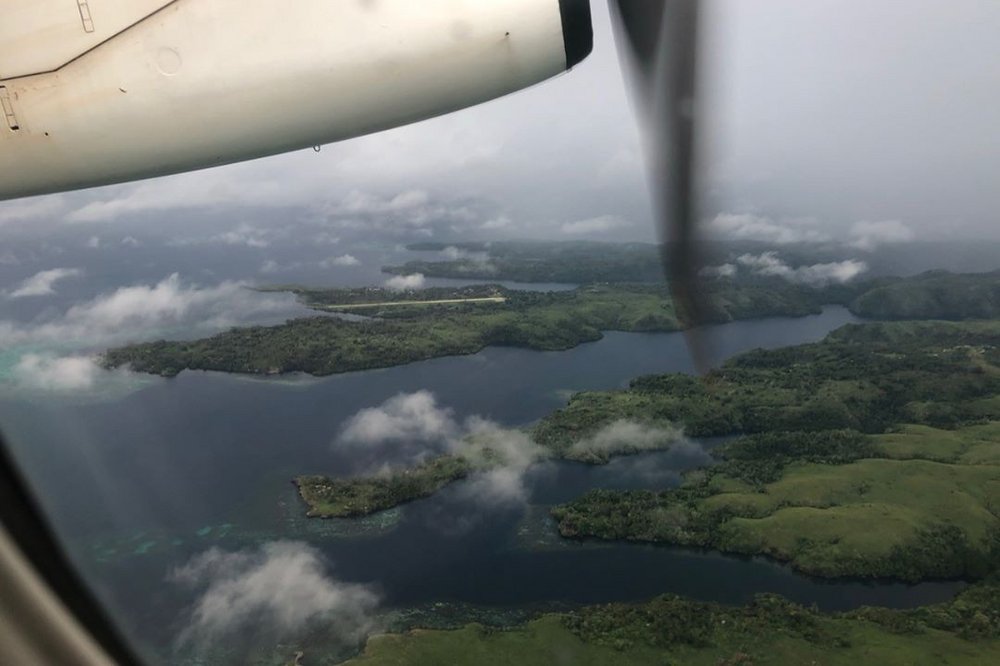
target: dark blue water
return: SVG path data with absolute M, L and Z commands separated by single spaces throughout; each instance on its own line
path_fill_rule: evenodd
M 360 409 L 377 405 L 399 393 L 428 390 L 459 419 L 477 414 L 507 426 L 524 425 L 563 405 L 571 391 L 620 387 L 641 373 L 693 370 L 682 335 L 608 333 L 603 340 L 563 352 L 546 353 L 495 347 L 474 355 L 433 360 L 395 368 L 323 378 L 255 379 L 188 371 L 111 402 L 85 403 L 0 401 L 0 422 L 74 557 L 132 633 L 155 645 L 169 642 L 174 620 L 191 598 L 163 581 L 167 572 L 212 545 L 232 550 L 279 538 L 309 541 L 327 555 L 339 579 L 375 584 L 389 607 L 440 601 L 509 605 L 546 601 L 592 602 L 645 599 L 665 591 L 730 603 L 744 602 L 759 592 L 774 592 L 828 609 L 848 609 L 863 604 L 908 606 L 948 599 L 958 587 L 955 583 L 892 584 L 832 583 L 808 579 L 770 562 L 666 547 L 565 542 L 556 537 L 546 507 L 596 487 L 624 488 L 663 487 L 677 483 L 681 471 L 706 463 L 706 455 L 698 446 L 619 459 L 602 468 L 567 462 L 541 464 L 526 474 L 527 504 L 492 506 L 469 501 L 464 482 L 380 518 L 363 530 L 357 522 L 306 520 L 289 479 L 303 473 L 350 474 L 358 457 L 333 445 L 344 421 Z M 716 361 L 745 350 L 814 341 L 854 318 L 842 308 L 828 308 L 821 315 L 734 323 L 707 329 Z

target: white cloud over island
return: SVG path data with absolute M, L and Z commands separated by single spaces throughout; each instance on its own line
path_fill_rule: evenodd
M 875 222 L 861 221 L 852 225 L 849 234 L 851 239 L 849 244 L 853 247 L 866 251 L 871 251 L 882 245 L 889 244 L 913 242 L 916 236 L 914 231 L 898 220 L 887 220 Z
M 385 286 L 391 289 L 398 290 L 420 289 L 424 286 L 426 281 L 424 275 L 420 273 L 405 275 L 398 275 L 388 279 L 385 282 Z
M 838 262 L 820 263 L 804 266 L 792 267 L 779 258 L 776 252 L 770 251 L 758 255 L 744 254 L 737 258 L 737 263 L 756 274 L 781 277 L 791 282 L 817 286 L 835 283 L 839 284 L 847 282 L 867 271 L 869 266 L 864 262 L 852 259 Z

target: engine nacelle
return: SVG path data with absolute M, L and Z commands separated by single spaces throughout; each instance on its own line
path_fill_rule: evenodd
M 79 0 L 6 0 L 0 13 L 0 200 L 133 180 L 229 163 L 342 140 L 443 114 L 507 94 L 567 70 L 591 52 L 592 36 L 588 0 L 294 0 L 283 2 L 250 2 L 240 0 Z

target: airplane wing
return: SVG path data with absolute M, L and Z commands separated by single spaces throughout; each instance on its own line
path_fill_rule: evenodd
M 282 3 L 223 0 L 3 0 L 0 13 L 0 200 L 157 176 L 244 160 L 336 141 L 421 120 L 505 95 L 567 70 L 590 54 L 592 37 L 588 0 L 296 0 Z

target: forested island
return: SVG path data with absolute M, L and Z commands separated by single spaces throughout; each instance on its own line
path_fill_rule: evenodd
M 420 273 L 428 277 L 461 279 L 508 280 L 517 282 L 586 284 L 599 282 L 610 283 L 659 283 L 664 280 L 671 255 L 670 244 L 641 243 L 614 243 L 594 241 L 521 241 L 464 242 L 424 242 L 407 245 L 408 250 L 435 254 L 428 257 L 382 267 L 383 272 L 400 275 Z M 757 255 L 775 250 L 772 245 L 757 241 L 713 241 L 696 242 L 695 247 L 700 259 L 707 265 L 728 263 L 743 255 Z M 814 244 L 787 244 L 780 247 L 780 259 L 793 266 L 840 261 L 849 258 L 851 254 L 842 248 L 821 246 Z
M 576 664 L 725 664 L 794 663 L 981 664 L 1000 659 L 1000 273 L 958 274 L 934 271 L 906 278 L 882 278 L 810 287 L 774 277 L 707 278 L 711 322 L 811 314 L 833 303 L 874 321 L 842 327 L 817 343 L 743 353 L 703 376 L 671 374 L 635 378 L 626 389 L 577 393 L 566 406 L 517 433 L 533 447 L 522 465 L 553 458 L 602 465 L 615 456 L 668 447 L 679 437 L 731 437 L 711 451 L 712 464 L 686 473 L 680 486 L 656 490 L 595 490 L 550 510 L 561 537 L 675 545 L 772 558 L 806 574 L 827 578 L 921 580 L 962 578 L 973 583 L 950 602 L 908 610 L 864 607 L 847 613 L 822 613 L 767 594 L 740 608 L 665 595 L 639 604 L 608 604 L 546 614 L 514 627 L 463 626 L 372 637 L 356 664 L 548 664 L 560 659 Z M 262 374 L 298 371 L 318 375 L 395 365 L 438 356 L 473 353 L 491 344 L 555 351 L 600 338 L 603 331 L 674 331 L 680 328 L 666 288 L 637 257 L 649 249 L 626 248 L 607 265 L 633 263 L 630 282 L 594 283 L 595 264 L 582 268 L 571 253 L 553 269 L 532 269 L 527 254 L 503 269 L 492 246 L 469 244 L 452 260 L 503 276 L 559 281 L 588 276 L 586 285 L 564 292 L 531 292 L 490 285 L 400 291 L 385 288 L 321 289 L 293 285 L 267 288 L 291 293 L 324 316 L 297 319 L 278 326 L 237 328 L 203 340 L 143 343 L 107 351 L 104 364 L 170 376 L 186 368 Z M 378 475 L 341 479 L 309 474 L 294 479 L 310 517 L 354 518 L 430 496 L 452 483 L 512 464 L 498 446 L 474 437 L 448 453 Z M 613 428 L 642 437 L 601 440 L 601 434 Z
M 367 315 L 367 319 L 351 320 L 328 316 L 299 318 L 280 325 L 240 327 L 197 341 L 162 341 L 134 344 L 109 350 L 102 356 L 105 367 L 130 366 L 133 370 L 171 377 L 185 369 L 257 374 L 300 372 L 321 375 L 394 366 L 442 356 L 474 353 L 492 344 L 540 350 L 564 350 L 602 337 L 602 331 L 659 332 L 677 331 L 680 327 L 665 285 L 626 284 L 585 286 L 571 291 L 547 292 L 512 290 L 494 285 L 399 292 L 382 288 L 320 290 L 288 286 L 310 307 L 329 312 L 348 312 Z M 775 280 L 742 284 L 715 280 L 707 316 L 712 323 L 771 316 L 801 316 L 820 312 L 823 303 L 844 299 L 841 288 L 814 289 Z
M 736 607 L 664 595 L 640 604 L 608 604 L 543 615 L 523 624 L 502 628 L 473 623 L 456 629 L 420 629 L 401 634 L 384 634 L 370 637 L 362 655 L 346 663 L 355 666 L 409 665 L 502 666 L 509 664 L 546 666 L 560 663 L 588 666 L 661 666 L 668 663 L 701 666 L 750 666 L 768 664 L 815 664 L 853 666 L 860 663 L 905 666 L 977 666 L 1000 661 L 1000 580 L 994 577 L 969 587 L 949 602 L 907 610 L 867 607 L 844 613 L 822 613 L 769 594 L 757 596 L 751 604 Z
M 597 490 L 552 511 L 564 536 L 645 541 L 713 548 L 727 552 L 769 555 L 811 575 L 915 579 L 983 576 L 1000 562 L 1000 355 L 1000 322 L 910 322 L 849 325 L 834 332 L 821 343 L 742 354 L 705 376 L 666 375 L 638 378 L 627 390 L 576 394 L 567 406 L 540 423 L 536 430 L 537 442 L 557 450 L 609 422 L 623 418 L 682 423 L 690 435 L 743 434 L 714 452 L 720 464 L 688 474 L 683 486 L 659 492 Z
M 303 500 L 309 508 L 307 515 L 311 517 L 354 517 L 367 515 L 390 508 L 402 503 L 431 495 L 449 483 L 466 477 L 473 466 L 463 457 L 446 455 L 438 457 L 409 469 L 400 470 L 377 476 L 347 479 L 331 479 L 325 476 L 305 475 L 297 477 L 294 481 Z
M 541 615 L 525 623 L 501 628 L 476 624 L 370 637 L 362 655 L 349 664 L 549 664 L 561 659 L 573 664 L 702 664 L 706 666 L 768 664 L 979 664 L 1000 661 L 1000 321 L 912 321 L 844 326 L 819 343 L 740 355 L 704 377 L 673 374 L 637 378 L 627 390 L 582 393 L 533 429 L 532 438 L 555 456 L 571 452 L 574 444 L 613 422 L 682 423 L 691 433 L 740 435 L 712 451 L 717 463 L 688 473 L 681 487 L 660 491 L 597 491 L 552 510 L 563 536 L 660 542 L 774 557 L 812 575 L 904 579 L 959 577 L 979 580 L 948 602 L 904 610 L 868 606 L 844 613 L 823 613 L 770 594 L 758 595 L 751 604 L 736 607 L 664 595 L 643 603 L 612 603 Z
M 107 368 L 130 366 L 133 370 L 170 377 L 187 368 L 251 374 L 303 373 L 322 375 L 393 366 L 443 356 L 474 353 L 492 344 L 540 350 L 564 350 L 602 337 L 602 331 L 669 332 L 681 328 L 665 284 L 590 284 L 570 291 L 544 292 L 507 289 L 496 284 L 398 291 L 381 287 L 346 289 L 324 289 L 293 286 L 270 287 L 266 290 L 294 292 L 308 307 L 326 312 L 365 315 L 351 320 L 326 316 L 297 318 L 280 325 L 235 328 L 210 337 L 191 341 L 158 341 L 128 345 L 106 351 L 102 361 Z M 1000 315 L 1000 274 L 929 273 L 907 278 L 889 278 L 813 287 L 797 284 L 778 278 L 705 279 L 706 324 L 774 316 L 801 316 L 818 313 L 824 305 L 844 305 L 862 317 L 893 319 L 945 318 L 957 320 Z

